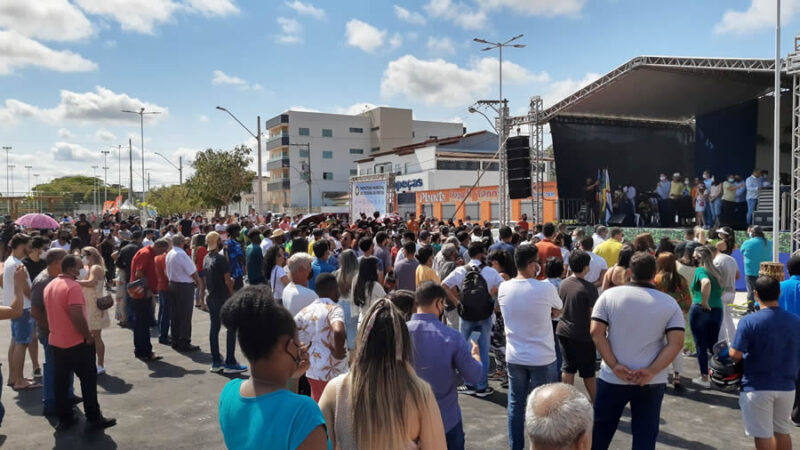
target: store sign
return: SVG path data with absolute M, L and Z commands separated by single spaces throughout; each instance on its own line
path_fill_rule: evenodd
M 465 188 L 440 190 L 417 192 L 417 201 L 420 204 L 461 202 L 470 193 L 467 201 L 471 202 L 494 201 L 498 200 L 498 191 L 496 187 L 479 187 L 474 189 L 469 193 L 469 189 Z
M 371 216 L 376 210 L 382 215 L 387 214 L 387 195 L 389 195 L 386 179 L 376 181 L 357 181 L 352 183 L 351 202 L 352 217 L 357 217 L 362 213 Z
M 417 179 L 399 180 L 395 182 L 395 188 L 397 192 L 401 191 L 410 190 L 416 188 L 422 188 L 424 183 L 422 178 Z

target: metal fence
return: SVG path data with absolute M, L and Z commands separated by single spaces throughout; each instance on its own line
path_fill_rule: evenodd
M 14 219 L 27 213 L 48 213 L 57 217 L 66 214 L 71 216 L 81 213 L 100 213 L 105 199 L 104 193 L 100 192 L 96 199 L 91 193 L 73 192 L 43 193 L 14 192 L 0 195 L 0 216 L 10 216 Z M 108 193 L 108 200 L 113 201 L 117 195 L 117 191 Z

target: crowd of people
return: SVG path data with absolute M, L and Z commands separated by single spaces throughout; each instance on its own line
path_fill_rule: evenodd
M 740 273 L 731 253 L 737 246 L 732 228 L 687 230 L 686 240 L 654 239 L 647 232 L 627 241 L 622 229 L 597 226 L 589 236 L 584 229 L 520 221 L 513 227 L 459 221 L 453 224 L 422 216 L 398 223 L 364 215 L 348 224 L 335 215 L 307 221 L 289 217 L 236 216 L 212 219 L 188 213 L 181 217 L 141 220 L 118 216 L 63 218 L 60 230 L 20 230 L 8 221 L 2 234 L 4 308 L 0 308 L 0 319 L 13 318 L 8 383 L 15 389 L 42 389 L 44 414 L 57 416 L 59 430 L 75 425 L 73 405 L 82 401 L 90 429 L 112 427 L 117 421 L 104 417 L 97 402 L 96 381 L 107 370 L 101 330 L 110 327 L 112 313 L 119 325 L 132 328 L 134 357 L 146 362 L 161 360 L 150 337 L 151 326 L 158 329 L 158 343 L 189 354 L 205 344 L 191 341 L 194 310 L 209 313 L 210 372 L 250 375 L 227 382 L 219 397 L 219 422 L 228 448 L 466 448 L 459 396 L 492 397 L 491 379 L 508 389 L 507 428 L 510 449 L 524 449 L 526 438 L 534 448 L 609 448 L 625 406 L 630 404 L 633 448 L 655 448 L 662 401 L 668 385 L 681 392 L 684 356 L 695 356 L 701 375 L 691 381 L 699 388 L 711 387 L 709 358 L 740 368 L 740 402 L 745 431 L 760 448 L 791 448 L 789 428 L 800 416 L 795 394 L 800 355 L 800 256 L 793 256 L 787 265 L 792 278 L 782 283 L 758 274 L 758 265 L 769 258 L 772 245 L 757 226 L 740 246 L 745 260 L 749 312 L 735 328 L 731 305 Z M 23 375 L 26 354 L 39 369 L 37 340 L 45 351 L 41 384 Z M 72 375 L 79 377 L 83 399 L 74 396 Z M 227 329 L 224 354 L 218 342 L 223 325 Z M 576 373 L 582 380 L 587 395 L 575 389 Z M 247 365 L 236 359 L 237 341 Z

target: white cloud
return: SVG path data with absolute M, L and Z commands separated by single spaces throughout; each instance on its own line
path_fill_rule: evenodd
M 390 38 L 388 42 L 391 49 L 396 49 L 402 46 L 403 42 L 403 38 L 401 34 L 399 33 L 394 33 Z
M 428 40 L 426 45 L 430 53 L 437 55 L 450 55 L 455 54 L 455 48 L 451 40 L 447 37 L 441 37 L 431 36 Z
M 357 115 L 369 110 L 379 106 L 368 102 L 358 102 L 346 107 L 338 107 L 334 109 L 334 114 Z
M 382 46 L 387 34 L 387 30 L 380 30 L 373 26 L 357 19 L 352 19 L 346 23 L 346 35 L 348 45 L 356 47 L 368 53 L 372 53 L 377 49 Z
M 298 106 L 292 106 L 288 108 L 288 111 L 308 112 L 312 112 L 317 113 L 321 112 L 320 110 L 313 108 L 306 107 L 301 105 L 296 105 Z
M 13 30 L 0 30 L 0 75 L 11 74 L 15 68 L 23 68 L 29 66 L 39 67 L 60 72 L 80 72 L 97 70 L 97 64 L 84 58 L 77 54 L 67 50 L 54 50 Z
M 210 16 L 225 16 L 231 14 L 235 14 L 239 13 L 239 9 L 231 0 L 188 0 L 188 6 L 193 10 L 202 14 Z
M 168 109 L 159 105 L 143 101 L 125 94 L 119 94 L 98 85 L 93 92 L 78 93 L 62 89 L 60 103 L 53 108 L 41 108 L 13 99 L 5 100 L 5 107 L 0 107 L 0 119 L 6 115 L 12 119 L 30 117 L 47 123 L 60 124 L 66 121 L 75 122 L 83 124 L 97 123 L 112 124 L 123 124 L 138 123 L 139 119 L 136 115 L 123 113 L 120 110 L 130 110 L 137 111 L 142 107 L 149 111 L 160 111 L 161 115 L 145 115 L 145 120 L 152 123 L 162 120 L 168 116 Z
M 302 26 L 297 20 L 278 16 L 277 21 L 281 28 L 282 33 L 276 36 L 276 42 L 284 44 L 298 44 L 303 42 L 303 39 L 301 35 L 302 31 Z
M 65 139 L 71 139 L 75 138 L 75 135 L 69 129 L 65 128 L 60 128 L 57 133 L 60 138 Z
M 152 33 L 156 25 L 168 21 L 175 11 L 179 9 L 180 5 L 170 0 L 75 0 L 78 5 L 85 11 L 90 14 L 110 17 L 119 23 L 123 30 L 135 31 L 143 33 Z
M 442 59 L 421 60 L 411 55 L 406 55 L 389 63 L 383 75 L 381 83 L 381 95 L 385 98 L 403 96 L 431 105 L 450 107 L 465 106 L 474 102 L 477 98 L 487 95 L 497 84 L 498 60 L 494 58 L 485 58 L 472 61 L 469 67 L 464 68 Z M 508 84 L 541 83 L 550 80 L 546 73 L 533 74 L 513 62 L 504 61 L 504 82 Z
M 303 15 L 307 15 L 319 20 L 325 19 L 326 15 L 325 11 L 323 9 L 315 7 L 312 3 L 304 3 L 299 0 L 295 0 L 291 2 L 285 2 L 286 6 L 294 10 L 299 14 Z
M 487 19 L 487 15 L 485 11 L 481 9 L 476 9 L 458 0 L 431 0 L 424 8 L 431 17 L 448 20 L 465 29 L 480 29 L 485 27 Z
M 27 37 L 51 41 L 70 41 L 79 40 L 91 36 L 93 32 L 92 24 L 78 8 L 66 0 L 46 0 L 24 1 L 5 0 L 0 2 L 0 27 L 14 30 Z
M 577 80 L 569 79 L 556 81 L 552 83 L 546 88 L 542 97 L 543 103 L 545 108 L 549 107 L 562 100 L 573 93 L 600 78 L 603 75 L 596 73 L 586 73 L 582 79 Z
M 72 162 L 76 161 L 85 162 L 89 162 L 99 160 L 100 154 L 87 149 L 77 144 L 62 142 L 56 142 L 51 149 L 51 155 L 54 160 Z
M 409 23 L 414 24 L 422 25 L 426 23 L 425 17 L 421 14 L 417 12 L 413 12 L 409 10 L 398 5 L 393 5 L 394 12 L 396 17 L 401 20 Z
M 263 90 L 263 88 L 260 84 L 254 83 L 253 84 L 249 83 L 245 80 L 238 77 L 226 74 L 220 70 L 214 70 L 213 73 L 212 84 L 217 85 L 232 85 L 244 90 Z
M 485 0 L 482 6 L 494 9 L 505 7 L 515 12 L 531 15 L 545 16 L 576 15 L 581 11 L 587 2 L 587 0 L 560 0 L 556 1 L 550 0 Z
M 730 9 L 725 11 L 720 21 L 715 26 L 713 31 L 717 34 L 745 34 L 769 28 L 774 28 L 776 15 L 775 0 L 750 0 L 750 5 L 747 10 L 743 11 L 732 10 Z M 800 8 L 800 3 L 796 0 L 790 0 L 781 2 L 781 19 L 784 24 L 791 17 L 797 13 Z
M 116 136 L 111 132 L 105 128 L 101 128 L 95 132 L 95 136 L 96 140 L 103 142 L 111 142 L 116 140 Z

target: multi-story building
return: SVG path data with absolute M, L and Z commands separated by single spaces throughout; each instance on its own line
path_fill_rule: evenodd
M 265 203 L 272 211 L 303 211 L 307 209 L 310 197 L 312 209 L 317 210 L 324 207 L 333 207 L 336 199 L 348 194 L 350 176 L 358 175 L 357 160 L 402 146 L 414 144 L 441 137 L 460 136 L 464 134 L 463 123 L 437 122 L 413 120 L 411 109 L 378 107 L 357 115 L 332 114 L 290 110 L 267 120 L 266 125 L 269 135 L 266 145 L 269 181 Z M 310 162 L 311 190 L 310 195 L 306 175 L 306 167 Z

